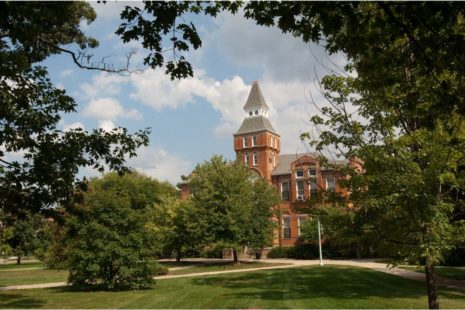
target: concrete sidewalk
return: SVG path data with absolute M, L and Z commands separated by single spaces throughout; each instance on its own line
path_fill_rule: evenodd
M 226 274 L 231 273 L 250 272 L 264 270 L 294 268 L 308 266 L 314 266 L 320 264 L 319 260 L 303 260 L 281 259 L 264 259 L 260 262 L 269 263 L 289 264 L 287 265 L 282 265 L 244 269 L 205 272 L 179 275 L 167 275 L 154 277 L 158 280 L 203 276 Z M 324 265 L 351 266 L 363 268 L 367 268 L 405 278 L 417 281 L 425 281 L 425 276 L 423 273 L 397 268 L 388 268 L 387 264 L 377 262 L 374 260 L 363 259 L 355 260 L 336 260 L 326 259 L 324 261 Z M 64 282 L 57 282 L 53 283 L 49 283 L 0 287 L 0 291 L 28 289 L 61 287 L 68 285 Z M 437 277 L 438 286 L 450 288 L 463 292 L 465 292 L 465 281 L 461 281 L 442 277 Z

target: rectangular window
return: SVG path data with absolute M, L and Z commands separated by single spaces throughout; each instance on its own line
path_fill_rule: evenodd
M 308 173 L 310 179 L 316 179 L 317 175 L 317 173 L 316 168 L 312 167 L 314 168 L 309 168 Z
M 255 134 L 252 138 L 252 146 L 257 146 L 257 137 Z
M 270 136 L 270 146 L 273 147 L 273 138 L 274 137 Z
M 253 154 L 253 165 L 256 166 L 258 165 L 258 154 L 259 153 L 255 152 Z
M 310 195 L 312 196 L 316 196 L 317 194 L 317 183 L 311 180 L 310 181 L 309 185 L 310 191 Z
M 298 236 L 302 235 L 301 234 L 301 227 L 302 223 L 308 218 L 305 216 L 299 216 L 298 219 Z
M 287 181 L 285 181 L 281 183 L 281 192 L 282 200 L 285 201 L 289 201 L 289 196 L 290 198 L 289 191 L 289 182 Z
M 249 166 L 249 153 L 245 153 L 244 158 L 244 160 L 245 166 Z
M 282 227 L 282 235 L 284 239 L 290 239 L 291 237 L 291 218 L 288 216 L 284 217 L 283 216 L 282 222 L 283 226 Z
M 243 146 L 244 148 L 248 147 L 248 139 L 250 138 L 246 137 L 243 137 Z
M 326 185 L 327 191 L 331 192 L 335 192 L 335 178 L 333 176 L 330 176 L 326 177 Z
M 297 200 L 304 200 L 304 181 L 298 181 L 296 182 L 297 192 Z
M 296 170 L 296 178 L 300 178 L 304 177 L 304 174 L 303 170 Z

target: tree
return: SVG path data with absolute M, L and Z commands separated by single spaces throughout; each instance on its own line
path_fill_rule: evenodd
M 80 2 L 45 3 L 35 2 L 0 2 L 0 103 L 0 185 L 0 209 L 7 213 L 14 213 L 26 209 L 36 212 L 68 202 L 74 190 L 74 185 L 79 168 L 88 166 L 103 171 L 105 166 L 112 170 L 123 172 L 129 170 L 124 165 L 125 159 L 136 155 L 137 148 L 148 143 L 148 129 L 132 134 L 121 128 L 107 132 L 100 129 L 90 132 L 80 129 L 65 131 L 58 129 L 58 124 L 63 114 L 76 112 L 76 102 L 65 91 L 57 88 L 50 81 L 47 70 L 40 62 L 51 56 L 62 53 L 70 54 L 77 65 L 90 69 L 107 70 L 102 68 L 83 65 L 84 50 L 96 47 L 99 43 L 94 39 L 86 36 L 79 28 L 81 22 L 91 23 L 95 18 L 95 13 L 88 3 Z M 67 48 L 75 48 L 79 52 L 74 52 Z
M 156 235 L 157 243 L 161 246 L 157 251 L 160 256 L 176 254 L 176 261 L 180 261 L 183 256 L 188 253 L 198 252 L 199 248 L 199 241 L 195 240 L 195 236 L 189 232 L 190 218 L 193 211 L 189 201 L 181 201 L 179 197 L 171 196 L 166 196 L 161 199 L 161 202 L 154 205 L 151 211 L 151 220 L 149 226 L 150 230 Z
M 261 248 L 271 243 L 273 224 L 271 220 L 273 216 L 273 209 L 279 202 L 276 191 L 262 180 L 258 178 L 247 168 L 243 166 L 238 162 L 228 163 L 222 157 L 214 156 L 211 160 L 200 165 L 195 168 L 190 181 L 190 186 L 192 194 L 191 202 L 194 210 L 189 224 L 192 233 L 205 245 L 212 245 L 218 243 L 233 248 L 234 262 L 238 262 L 237 249 L 246 246 L 250 248 Z
M 463 136 L 465 56 L 462 51 L 465 46 L 464 26 L 465 4 L 455 2 L 425 3 L 383 2 L 247 2 L 243 7 L 244 16 L 255 20 L 259 25 L 274 26 L 306 41 L 320 41 L 330 53 L 343 52 L 349 61 L 344 69 L 353 75 L 325 77 L 321 84 L 330 104 L 320 110 L 323 115 L 314 117 L 313 122 L 320 131 L 311 144 L 320 151 L 330 146 L 341 151 L 340 155 L 364 165 L 362 171 L 349 166 L 336 168 L 352 177 L 344 183 L 352 190 L 351 198 L 356 208 L 360 208 L 358 215 L 371 224 L 373 236 L 384 241 L 377 243 L 403 254 L 425 259 L 429 308 L 439 308 L 434 269 L 446 250 L 456 244 L 463 243 Z M 131 27 L 129 23 L 123 24 L 120 30 L 127 40 L 140 37 L 156 42 L 157 50 L 163 50 L 162 38 L 177 26 L 176 19 L 194 13 L 214 16 L 221 10 L 237 11 L 237 6 L 219 5 L 213 7 L 197 2 L 191 2 L 180 5 L 159 3 L 159 7 L 171 9 L 172 15 L 163 15 L 163 9 L 147 11 L 148 15 L 140 14 L 129 8 L 123 14 L 123 18 L 144 28 Z M 195 28 L 191 26 L 188 34 L 174 40 L 173 48 L 183 52 L 201 46 Z M 146 18 L 155 18 L 163 27 L 153 27 Z M 188 76 L 192 73 L 188 70 L 183 70 Z M 331 130 L 324 130 L 322 124 Z
M 135 289 L 150 286 L 153 282 L 153 277 L 157 269 L 157 264 L 154 258 L 157 247 L 156 236 L 149 228 L 149 216 L 152 205 L 161 201 L 161 196 L 176 192 L 172 187 L 137 173 L 126 174 L 120 177 L 116 173 L 107 174 L 101 179 L 92 179 L 82 201 L 72 206 L 69 210 L 70 214 L 65 224 L 65 243 L 66 261 L 70 272 L 68 282 L 74 285 L 85 285 L 100 284 L 109 289 Z
M 21 259 L 25 256 L 33 254 L 39 247 L 39 232 L 44 224 L 45 221 L 42 216 L 38 214 L 33 214 L 29 212 L 17 216 L 14 220 L 10 219 L 11 235 L 7 242 L 10 246 L 13 254 L 17 257 L 17 264 L 21 264 Z

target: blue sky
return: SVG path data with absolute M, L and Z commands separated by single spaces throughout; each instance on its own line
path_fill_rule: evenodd
M 245 20 L 240 14 L 236 16 L 225 13 L 215 18 L 193 17 L 204 44 L 200 50 L 190 52 L 185 56 L 193 64 L 195 76 L 189 79 L 173 82 L 159 70 L 146 69 L 143 73 L 124 77 L 118 75 L 79 69 L 66 54 L 49 58 L 45 64 L 48 68 L 53 82 L 74 97 L 78 105 L 78 112 L 64 116 L 60 126 L 64 128 L 83 127 L 87 130 L 99 127 L 109 129 L 119 125 L 133 131 L 151 126 L 150 146 L 139 150 L 137 158 L 129 160 L 129 165 L 157 179 L 169 181 L 174 184 L 180 180 L 180 175 L 189 173 L 197 164 L 209 159 L 216 153 L 230 159 L 234 159 L 233 134 L 239 127 L 244 116 L 243 108 L 253 80 L 257 80 L 264 96 L 271 109 L 269 117 L 276 130 L 281 134 L 282 153 L 293 153 L 305 151 L 306 147 L 299 139 L 300 133 L 309 131 L 308 118 L 316 111 L 311 102 L 311 97 L 318 102 L 322 101 L 315 78 L 323 76 L 344 63 L 344 58 L 339 55 L 328 57 L 320 46 L 304 43 L 290 35 L 284 35 L 277 29 L 256 26 L 253 22 Z M 86 34 L 97 39 L 101 44 L 93 53 L 96 61 L 102 57 L 112 55 L 108 61 L 117 65 L 123 61 L 126 54 L 132 49 L 137 49 L 132 62 L 134 66 L 140 66 L 147 52 L 136 42 L 125 45 L 114 33 L 120 23 L 119 14 L 125 5 L 142 5 L 136 2 L 111 2 L 100 4 L 93 2 L 93 6 L 97 13 L 97 19 L 90 25 L 83 24 L 82 28 Z M 94 171 L 86 168 L 80 173 L 87 176 L 99 175 Z

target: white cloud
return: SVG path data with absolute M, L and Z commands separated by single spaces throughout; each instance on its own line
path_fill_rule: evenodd
M 70 69 L 66 69 L 64 70 L 60 73 L 60 77 L 66 77 L 72 74 L 74 71 Z
M 143 3 L 139 1 L 106 1 L 104 4 L 103 2 L 91 1 L 90 3 L 92 7 L 93 7 L 97 14 L 97 18 L 110 19 L 119 19 L 120 13 L 124 10 L 125 6 L 139 7 L 143 7 Z
M 162 181 L 168 181 L 174 184 L 180 180 L 180 176 L 184 174 L 185 175 L 191 172 L 192 168 L 192 163 L 178 156 L 169 153 L 165 150 L 161 148 L 145 147 L 138 150 L 138 157 L 128 160 L 128 166 L 135 168 L 136 170 Z
M 125 118 L 137 120 L 140 120 L 142 117 L 141 113 L 135 109 L 125 110 L 118 100 L 111 98 L 103 98 L 101 99 L 91 100 L 82 112 L 84 116 L 90 117 L 101 120 L 115 120 L 119 118 Z
M 110 120 L 103 120 L 99 121 L 99 128 L 103 129 L 105 131 L 111 131 L 115 128 L 116 128 L 115 124 Z
M 316 43 L 306 43 L 300 38 L 296 38 L 289 33 L 285 34 L 276 27 L 267 27 L 259 26 L 252 20 L 245 19 L 241 13 L 234 15 L 226 13 L 220 14 L 214 22 L 217 26 L 207 39 L 211 41 L 215 41 L 223 56 L 228 58 L 238 66 L 244 66 L 253 70 L 262 69 L 265 75 L 276 81 L 292 81 L 297 80 L 312 81 L 316 75 L 321 77 L 345 65 L 345 58 L 341 55 L 328 56 L 324 48 Z
M 75 123 L 68 124 L 64 124 L 63 129 L 63 131 L 67 131 L 71 129 L 83 128 L 81 129 L 85 130 L 85 125 L 80 122 L 73 122 Z
M 115 74 L 111 74 L 103 72 L 94 76 L 91 83 L 83 83 L 79 86 L 85 98 L 90 99 L 105 97 L 117 96 L 121 93 L 122 85 L 123 84 L 128 82 L 127 77 L 122 76 Z

